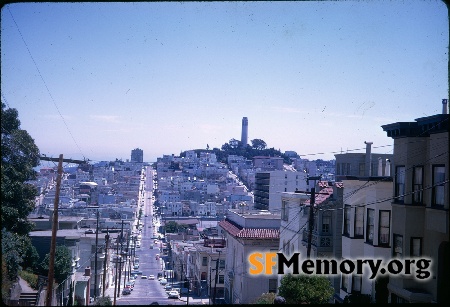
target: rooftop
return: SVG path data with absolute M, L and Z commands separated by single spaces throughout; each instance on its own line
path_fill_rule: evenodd
M 228 220 L 223 220 L 219 224 L 222 228 L 233 236 L 238 238 L 257 239 L 280 239 L 280 230 L 273 228 L 243 228 Z

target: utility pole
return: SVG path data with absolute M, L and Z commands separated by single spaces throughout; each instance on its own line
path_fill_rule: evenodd
M 54 267 L 56 247 L 56 236 L 58 225 L 58 210 L 60 189 L 63 169 L 62 164 L 63 162 L 79 164 L 84 164 L 88 162 L 85 160 L 81 160 L 63 159 L 63 154 L 60 154 L 58 159 L 44 156 L 40 156 L 39 159 L 45 161 L 58 162 L 58 166 L 56 188 L 55 195 L 53 216 L 52 231 L 49 265 L 48 281 L 46 297 L 46 305 L 48 306 L 52 305 L 53 286 L 54 280 Z
M 175 267 L 174 261 L 172 261 L 171 275 L 172 283 L 172 287 L 173 289 L 174 275 L 174 267 L 175 269 L 174 265 Z
M 130 247 L 129 246 L 130 239 L 129 230 L 127 233 L 127 247 L 125 253 L 125 266 L 124 264 L 125 269 L 124 276 L 124 287 L 126 284 L 126 279 L 128 274 L 127 273 L 127 264 Z M 128 264 L 129 265 L 130 265 L 129 261 Z M 129 271 L 128 272 L 129 274 Z
M 107 233 L 105 237 L 105 256 L 104 260 L 103 277 L 103 290 L 102 297 L 106 296 L 105 295 L 106 281 L 106 273 L 107 267 L 106 263 L 108 258 L 109 239 L 109 235 L 108 228 L 107 229 Z
M 307 180 L 309 186 L 309 180 L 314 180 L 314 184 L 311 190 L 309 218 L 308 227 L 309 225 L 307 252 L 307 259 L 310 259 L 311 248 L 312 240 L 312 235 L 314 223 L 314 212 L 315 196 L 315 192 L 316 180 L 320 180 L 322 176 L 317 176 L 313 177 L 308 177 Z
M 98 253 L 98 240 L 99 222 L 99 210 L 97 207 L 96 222 L 96 232 L 95 251 L 95 259 L 94 278 L 94 300 L 96 300 L 97 296 L 97 287 L 98 289 L 97 282 L 97 271 Z
M 211 266 L 210 264 L 209 280 L 209 305 L 211 305 L 211 300 L 212 284 L 212 271 Z
M 63 154 L 60 154 L 58 162 L 58 170 L 56 187 L 54 205 L 53 215 L 52 232 L 50 253 L 48 279 L 48 283 L 46 297 L 46 305 L 49 306 L 53 305 L 52 302 L 53 287 L 54 279 L 54 267 L 56 248 L 56 236 L 58 225 L 58 210 L 60 189 L 63 169 L 62 167 L 63 159 Z
M 114 301 L 113 305 L 116 305 L 117 287 L 117 283 L 118 279 L 117 280 L 118 274 L 118 269 L 119 251 L 119 241 L 120 240 L 116 239 L 116 244 L 117 244 L 116 248 L 117 248 L 116 252 L 115 261 L 115 280 L 114 297 Z M 119 238 L 119 236 L 116 237 Z
M 118 292 L 117 297 L 120 297 L 121 276 L 122 268 L 122 258 L 121 259 L 120 257 L 119 268 L 119 277 Z M 124 221 L 122 220 L 121 230 L 120 243 L 120 248 L 121 246 L 120 252 L 120 256 L 122 257 L 123 247 L 122 241 L 123 239 L 123 227 Z
M 218 274 L 219 268 L 220 256 L 221 252 L 219 249 L 218 253 L 219 253 L 218 259 L 216 261 L 216 266 L 215 279 L 214 292 L 213 301 L 213 305 L 217 304 L 216 303 L 216 291 L 218 279 Z

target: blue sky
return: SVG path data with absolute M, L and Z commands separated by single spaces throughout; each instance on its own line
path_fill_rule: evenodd
M 373 141 L 373 153 L 392 153 L 392 141 L 382 129 L 381 125 L 442 113 L 441 99 L 448 98 L 448 18 L 445 3 L 436 0 L 410 1 L 234 2 L 64 3 L 15 3 L 1 7 L 1 100 L 18 110 L 22 128 L 28 131 L 43 154 L 55 157 L 62 153 L 65 158 L 100 160 L 129 159 L 133 148 L 144 149 L 144 161 L 153 161 L 164 154 L 176 154 L 191 149 L 220 147 L 233 138 L 240 139 L 242 117 L 249 117 L 249 139 L 263 139 L 269 146 L 282 151 L 293 150 L 308 159 L 333 159 L 336 152 L 365 148 L 364 141 Z

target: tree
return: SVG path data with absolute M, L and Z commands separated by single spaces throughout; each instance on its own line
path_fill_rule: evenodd
M 252 147 L 253 148 L 257 150 L 264 150 L 267 146 L 266 142 L 261 139 L 253 139 L 252 141 L 251 139 Z
M 1 211 L 1 221 L 2 225 L 6 230 L 11 231 L 20 235 L 27 235 L 32 229 L 32 223 L 27 220 L 27 216 L 31 213 L 35 206 L 35 197 L 37 194 L 37 188 L 25 182 L 36 178 L 36 172 L 33 168 L 39 165 L 39 150 L 30 135 L 24 130 L 20 130 L 20 122 L 18 118 L 18 111 L 13 108 L 7 108 L 2 102 L 1 117 L 1 155 L 2 159 L 1 166 L 1 198 L 2 202 Z
M 168 233 L 175 233 L 177 231 L 178 225 L 175 221 L 170 221 L 165 224 L 165 231 Z
M 105 296 L 107 297 L 98 297 L 94 303 L 93 305 L 96 306 L 111 306 L 113 305 L 110 296 Z
M 232 138 L 229 142 L 229 144 L 232 149 L 236 149 L 236 148 L 240 147 L 241 142 L 240 141 L 233 138 L 233 140 Z
M 70 273 L 72 273 L 72 258 L 70 250 L 66 246 L 60 245 L 56 247 L 55 255 L 54 272 L 54 278 L 58 284 L 65 280 Z M 41 267 L 44 271 L 42 275 L 48 276 L 49 263 L 50 255 L 48 252 L 45 257 L 41 264 Z
M 355 293 L 354 294 L 350 294 L 346 296 L 345 295 L 344 302 L 346 304 L 350 303 L 363 304 L 370 304 L 371 302 L 371 295 L 367 294 Z
M 20 236 L 7 230 L 3 227 L 2 234 L 2 262 L 6 267 L 6 272 L 7 278 L 11 281 L 16 281 L 18 274 L 20 270 L 20 265 L 23 261 L 21 255 L 21 251 Z
M 334 289 L 331 285 L 330 281 L 325 277 L 321 276 L 297 275 L 288 274 L 281 279 L 279 290 L 279 295 L 285 298 L 288 304 L 300 304 L 304 303 L 313 304 L 327 303 L 332 297 L 334 293 Z
M 165 224 L 165 231 L 168 233 L 175 233 L 179 231 L 180 229 L 183 230 L 187 228 L 187 226 L 183 224 L 179 224 L 174 221 L 170 221 Z
M 273 304 L 275 299 L 276 295 L 275 293 L 271 293 L 267 292 L 269 293 L 263 293 L 262 295 L 255 299 L 254 304 Z

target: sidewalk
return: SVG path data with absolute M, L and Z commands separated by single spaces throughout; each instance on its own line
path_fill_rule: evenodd
M 108 296 L 111 298 L 111 301 L 114 301 L 114 292 L 115 288 L 114 284 L 110 284 L 110 286 L 106 289 L 105 290 L 105 297 Z M 117 298 L 116 296 L 116 300 L 121 298 Z M 120 286 L 123 288 L 123 285 Z M 122 295 L 121 296 L 122 298 Z
M 30 293 L 34 293 L 39 292 L 31 287 L 26 281 L 19 276 L 19 283 L 21 287 L 21 292 Z
M 209 298 L 201 298 L 197 296 L 193 296 L 191 295 L 193 294 L 189 295 L 189 305 L 208 305 L 209 303 Z M 187 297 L 184 293 L 179 300 L 187 303 Z

